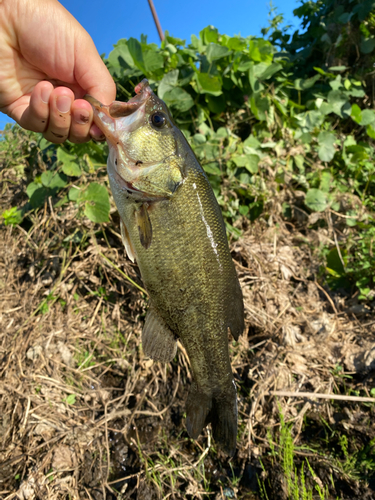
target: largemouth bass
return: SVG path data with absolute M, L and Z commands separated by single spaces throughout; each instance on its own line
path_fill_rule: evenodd
M 114 102 L 106 107 L 90 96 L 85 97 L 93 106 L 95 123 L 105 135 L 109 146 L 108 173 L 111 188 L 121 219 L 121 233 L 128 256 L 137 263 L 150 298 L 150 304 L 142 334 L 142 345 L 145 354 L 155 360 L 166 362 L 175 358 L 178 338 L 187 351 L 194 379 L 191 386 L 186 405 L 186 424 L 189 435 L 196 440 L 206 424 L 211 423 L 214 440 L 231 456 L 236 450 L 237 421 L 237 392 L 231 369 L 228 348 L 228 327 L 236 341 L 244 328 L 244 313 L 242 293 L 230 254 L 222 215 L 207 177 L 183 135 L 174 123 L 166 105 L 152 91 L 146 79 L 134 88 L 137 95 L 127 102 Z

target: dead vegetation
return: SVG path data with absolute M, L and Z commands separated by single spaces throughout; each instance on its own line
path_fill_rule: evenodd
M 184 408 L 190 380 L 189 361 L 181 345 L 176 360 L 166 365 L 152 362 L 143 355 L 140 338 L 147 302 L 138 271 L 124 256 L 115 212 L 112 223 L 100 227 L 76 218 L 76 213 L 62 215 L 47 202 L 44 209 L 31 216 L 30 227 L 1 227 L 0 262 L 0 498 L 21 500 L 196 498 L 262 498 L 259 481 L 264 483 L 269 499 L 288 499 L 288 491 L 280 462 L 271 461 L 270 448 L 281 457 L 276 435 L 280 427 L 280 412 L 290 428 L 295 446 L 296 468 L 307 456 L 316 475 L 305 474 L 311 490 L 320 482 L 329 489 L 329 498 L 374 498 L 374 468 L 350 465 L 350 458 L 366 448 L 374 466 L 375 406 L 367 399 L 373 395 L 375 358 L 373 310 L 358 303 L 355 297 L 333 294 L 318 283 L 319 262 L 316 250 L 316 239 L 329 236 L 285 226 L 276 216 L 273 223 L 257 222 L 231 248 L 244 294 L 246 313 L 246 332 L 231 348 L 232 364 L 239 389 L 239 438 L 236 456 L 230 461 L 210 444 L 209 431 L 196 442 L 189 439 L 185 429 Z M 11 186 L 3 189 L 3 204 L 13 192 Z M 349 459 L 339 445 L 345 435 Z M 322 396 L 332 393 L 343 397 L 333 401 Z

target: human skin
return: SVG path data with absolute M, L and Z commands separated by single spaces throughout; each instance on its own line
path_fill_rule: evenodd
M 98 53 L 90 36 L 72 15 L 56 0 L 0 0 L 0 111 L 6 114 L 26 129 L 42 133 L 47 140 L 56 143 L 61 143 L 68 139 L 73 143 L 87 142 L 92 137 L 99 139 L 103 134 L 93 123 L 93 113 L 91 105 L 81 98 L 87 93 L 108 104 L 115 100 L 116 90 L 114 82 Z

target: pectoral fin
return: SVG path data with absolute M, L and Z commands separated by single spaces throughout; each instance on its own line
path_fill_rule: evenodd
M 134 263 L 136 256 L 135 257 L 135 252 L 133 247 L 126 227 L 122 220 L 120 222 L 121 235 L 123 243 L 124 244 L 127 255 L 132 262 Z
M 136 222 L 138 228 L 141 245 L 146 249 L 150 247 L 152 239 L 152 227 L 151 223 L 147 209 L 148 205 L 147 203 L 143 203 L 140 208 L 140 209 L 135 212 Z
M 155 360 L 155 361 L 168 362 L 174 358 L 177 350 L 177 342 L 175 337 L 171 330 L 166 325 L 156 312 L 155 310 L 150 309 L 147 314 L 144 327 L 142 333 L 142 344 L 145 355 Z

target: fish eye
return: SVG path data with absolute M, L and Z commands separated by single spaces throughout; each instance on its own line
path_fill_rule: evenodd
M 155 127 L 159 128 L 163 128 L 166 123 L 166 118 L 165 114 L 160 112 L 155 112 L 151 117 L 151 122 Z

